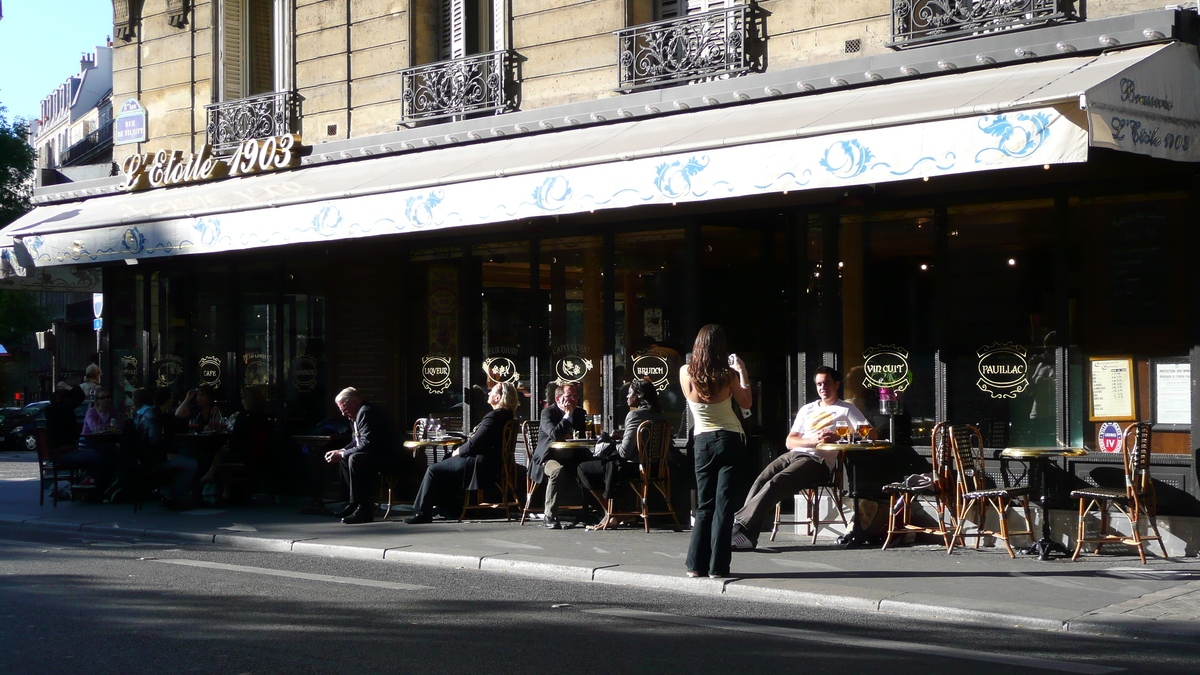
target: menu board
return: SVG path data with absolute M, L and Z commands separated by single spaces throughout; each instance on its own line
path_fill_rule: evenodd
M 1158 361 L 1153 364 L 1154 404 L 1154 423 L 1162 425 L 1191 425 L 1191 381 L 1190 362 L 1175 361 L 1171 362 Z
M 1091 420 L 1136 420 L 1133 363 L 1132 357 L 1092 357 L 1090 361 L 1091 389 Z

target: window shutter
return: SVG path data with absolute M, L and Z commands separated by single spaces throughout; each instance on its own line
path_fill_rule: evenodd
M 221 48 L 222 100 L 234 100 L 243 97 L 244 88 L 243 83 L 244 51 L 243 34 L 243 0 L 224 0 L 221 6 Z
M 445 60 L 459 58 L 466 55 L 466 28 L 465 24 L 466 12 L 466 0 L 441 0 L 439 16 L 440 30 L 439 60 Z
M 657 4 L 658 13 L 656 19 L 662 19 L 675 18 L 680 16 L 680 0 L 660 0 Z

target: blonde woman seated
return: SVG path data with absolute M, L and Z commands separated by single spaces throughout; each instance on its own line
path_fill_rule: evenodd
M 483 419 L 467 442 L 456 449 L 453 456 L 431 466 L 427 469 L 414 504 L 415 513 L 404 521 L 410 524 L 430 523 L 435 506 L 441 514 L 447 517 L 461 510 L 464 491 L 477 490 L 493 484 L 501 474 L 503 457 L 503 434 L 506 423 L 514 419 L 514 411 L 518 404 L 518 394 L 511 383 L 498 383 L 490 391 L 487 400 L 492 409 Z

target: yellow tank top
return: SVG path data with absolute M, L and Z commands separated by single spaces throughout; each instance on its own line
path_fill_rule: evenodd
M 724 430 L 739 433 L 744 433 L 740 420 L 732 408 L 732 396 L 725 401 L 714 404 L 703 403 L 688 401 L 689 408 L 692 413 L 695 424 L 694 430 L 695 434 Z

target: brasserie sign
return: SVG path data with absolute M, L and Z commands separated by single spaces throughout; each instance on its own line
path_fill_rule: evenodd
M 437 355 L 422 356 L 421 374 L 423 388 L 431 394 L 443 394 L 452 384 L 450 358 Z
M 1024 391 L 1029 385 L 1028 374 L 1029 369 L 1026 347 L 1009 343 L 997 343 L 977 349 L 977 370 L 980 377 L 976 384 L 979 389 L 994 398 L 1015 398 L 1017 394 Z
M 125 178 L 122 189 L 133 191 L 195 183 L 229 177 L 248 175 L 298 166 L 303 152 L 309 148 L 301 145 L 300 136 L 295 133 L 281 136 L 241 141 L 233 155 L 227 158 L 213 157 L 211 145 L 205 145 L 199 152 L 186 154 L 181 151 L 164 149 L 156 152 L 131 155 L 122 162 L 122 172 Z
M 644 353 L 635 357 L 632 364 L 634 376 L 638 379 L 649 379 L 657 391 L 661 392 L 666 389 L 669 384 L 669 366 L 667 360 L 661 356 L 651 353 Z
M 906 349 L 893 345 L 880 345 L 863 351 L 863 368 L 865 376 L 864 386 L 877 389 L 888 388 L 897 391 L 904 391 L 911 382 L 910 370 L 907 359 L 909 354 Z

